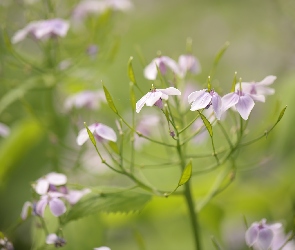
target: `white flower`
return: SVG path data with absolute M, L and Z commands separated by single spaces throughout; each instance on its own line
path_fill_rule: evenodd
M 162 104 L 161 100 L 163 99 L 166 100 L 168 99 L 169 95 L 181 95 L 181 92 L 177 89 L 173 87 L 168 87 L 170 88 L 162 89 L 158 89 L 152 88 L 150 92 L 149 92 L 140 99 L 136 104 L 136 111 L 138 114 L 144 105 L 149 106 L 157 105 L 158 106 L 161 108 Z M 156 102 L 160 101 L 159 102 L 159 103 Z
M 14 44 L 19 42 L 23 40 L 26 36 L 31 35 L 37 40 L 46 39 L 50 37 L 54 37 L 58 36 L 62 37 L 66 36 L 67 33 L 69 28 L 69 22 L 66 21 L 62 19 L 56 18 L 57 19 L 43 20 L 30 22 L 26 27 L 16 32 L 12 38 L 12 43 Z
M 103 139 L 115 142 L 117 141 L 117 137 L 116 134 L 113 129 L 101 123 L 96 123 L 89 126 L 88 127 L 88 128 L 93 134 L 96 139 L 101 140 Z M 89 138 L 89 136 L 86 128 L 80 130 L 76 141 L 79 146 L 83 145 Z
M 10 132 L 10 128 L 6 125 L 2 123 L 0 123 L 0 136 L 5 137 L 9 136 Z
M 65 185 L 67 181 L 67 177 L 63 174 L 52 172 L 41 178 L 36 181 L 36 185 L 34 185 L 34 188 L 37 193 L 41 195 L 42 195 L 46 194 L 49 190 L 50 189 L 50 185 L 58 186 Z
M 64 239 L 59 237 L 55 234 L 49 234 L 46 238 L 46 244 L 54 244 L 55 247 L 58 248 L 56 247 L 61 247 L 65 245 L 66 243 L 66 241 Z
M 104 246 L 98 248 L 94 248 L 94 250 L 112 250 L 108 247 Z
M 183 78 L 189 70 L 192 74 L 196 74 L 200 73 L 201 69 L 200 63 L 199 62 L 197 58 L 192 55 L 188 54 L 186 55 L 181 55 L 178 60 L 178 63 L 180 72 L 180 76 Z

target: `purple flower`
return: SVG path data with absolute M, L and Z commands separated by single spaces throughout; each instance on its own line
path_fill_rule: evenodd
M 22 208 L 21 215 L 22 220 L 26 220 L 28 217 L 28 216 L 32 215 L 36 215 L 36 203 L 31 203 L 33 202 L 26 201 L 23 206 Z
M 50 189 L 50 188 L 54 188 L 54 186 L 58 186 L 65 185 L 67 181 L 67 177 L 63 174 L 52 172 L 41 178 L 37 180 L 35 185 L 34 186 L 35 191 L 40 195 L 43 195 L 47 193 Z
M 6 125 L 2 123 L 0 123 L 0 136 L 5 137 L 9 136 L 10 132 L 10 128 Z
M 62 37 L 66 36 L 67 32 L 69 28 L 69 23 L 66 21 L 62 19 L 57 18 L 55 19 L 35 21 L 34 21 L 30 23 L 24 28 L 16 32 L 12 38 L 12 43 L 14 44 L 19 42 L 29 35 L 34 36 L 32 37 L 38 40 L 45 39 L 46 39 L 59 36 Z
M 202 90 L 193 92 L 188 96 L 188 102 L 191 103 L 191 109 L 189 110 L 193 111 L 202 109 L 206 109 L 210 107 L 212 105 L 215 114 L 217 119 L 220 120 L 221 114 L 222 114 L 221 110 L 222 106 L 222 100 L 220 96 L 213 90 L 209 92 L 206 88 Z
M 0 234 L 0 249 L 3 250 L 14 250 L 13 244 L 5 237 L 4 236 L 1 231 Z
M 265 95 L 271 95 L 275 93 L 275 90 L 269 87 L 268 86 L 272 84 L 276 79 L 278 77 L 274 76 L 271 75 L 266 77 L 261 81 L 259 82 L 242 82 L 241 85 L 243 92 L 251 96 L 251 98 L 255 101 L 265 102 Z M 236 85 L 236 90 L 240 89 L 239 88 L 239 84 Z
M 146 78 L 150 80 L 155 80 L 157 76 L 158 72 L 158 69 L 159 69 L 162 75 L 165 75 L 167 71 L 167 68 L 171 69 L 172 71 L 178 75 L 181 75 L 178 64 L 172 59 L 170 57 L 164 56 L 160 56 L 160 57 L 153 59 L 151 63 L 145 67 L 144 72 L 145 79 Z
M 73 95 L 69 96 L 65 101 L 64 106 L 67 111 L 73 109 L 71 108 L 75 108 L 79 109 L 84 107 L 95 110 L 99 108 L 100 106 L 100 102 L 105 102 L 105 98 L 104 94 L 102 90 L 95 91 L 91 91 L 87 90 L 88 91 L 83 91 Z
M 144 105 L 149 106 L 157 105 L 159 108 L 162 108 L 162 99 L 167 100 L 170 94 L 171 95 L 181 95 L 181 92 L 177 89 L 173 87 L 171 87 L 164 89 L 156 89 L 153 87 L 150 92 L 149 92 L 140 99 L 136 104 L 136 111 L 138 114 Z
M 69 190 L 68 194 L 65 195 L 65 199 L 72 205 L 76 204 L 83 196 L 91 192 L 91 190 L 86 188 L 87 189 L 79 190 Z
M 201 69 L 200 63 L 199 62 L 197 58 L 192 55 L 188 54 L 186 55 L 181 55 L 178 60 L 178 63 L 180 72 L 180 76 L 183 78 L 189 70 L 192 74 L 196 74 L 200 73 Z
M 55 234 L 49 234 L 46 238 L 46 244 L 54 244 L 55 247 L 58 248 L 56 247 L 61 247 L 65 245 L 66 243 L 66 241 L 64 239 L 59 237 Z
M 41 216 L 43 217 L 46 206 L 49 205 L 49 207 L 51 211 L 54 216 L 58 217 L 66 212 L 66 207 L 63 201 L 58 198 L 64 197 L 64 194 L 56 192 L 49 192 L 45 195 L 42 195 L 40 199 L 37 203 L 36 208 L 36 213 Z
M 247 120 L 249 116 L 251 111 L 253 108 L 255 104 L 252 98 L 247 94 L 240 90 L 235 91 L 237 92 L 233 92 L 226 95 L 221 98 L 222 102 L 222 109 L 221 113 L 225 112 L 225 111 L 234 106 L 244 120 Z
M 101 123 L 95 123 L 87 127 L 100 142 L 103 139 L 115 142 L 117 141 L 117 137 L 116 134 L 113 129 Z M 82 145 L 89 139 L 89 136 L 86 128 L 80 130 L 76 141 L 77 141 L 77 144 L 81 146 Z

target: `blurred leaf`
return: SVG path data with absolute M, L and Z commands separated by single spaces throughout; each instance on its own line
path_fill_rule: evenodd
M 231 90 L 231 92 L 234 92 L 235 91 L 235 87 L 237 82 L 237 72 L 235 72 L 235 73 L 232 85 Z
M 3 184 L 6 179 L 6 175 L 24 156 L 32 147 L 36 145 L 42 136 L 44 132 L 39 123 L 35 120 L 21 120 L 13 129 L 12 127 L 11 133 L 8 137 L 4 139 L 0 145 L 0 160 L 1 164 L 0 173 L 0 184 Z
M 117 154 L 119 154 L 119 150 L 117 144 L 114 142 L 113 141 L 109 141 L 109 143 L 108 143 L 112 150 Z
M 133 112 L 134 110 L 135 112 L 136 106 L 136 97 L 134 91 L 133 85 L 131 85 L 130 88 L 130 99 Z
M 203 120 L 203 122 L 206 127 L 206 128 L 208 131 L 211 137 L 213 137 L 213 133 L 212 126 L 211 124 L 203 114 L 199 112 L 200 115 L 202 120 Z
M 75 220 L 88 215 L 97 213 L 99 212 L 116 213 L 120 212 L 121 213 L 135 212 L 140 210 L 144 207 L 146 203 L 150 201 L 151 195 L 141 193 L 131 190 L 123 190 L 118 187 L 117 192 L 104 194 L 105 193 L 99 194 L 94 192 L 89 194 L 84 197 L 76 204 L 70 209 L 68 214 L 64 217 L 63 224 L 65 224 L 70 221 Z
M 115 106 L 112 98 L 109 92 L 103 84 L 103 88 L 105 95 L 106 99 L 110 108 L 117 114 L 118 114 L 118 112 Z
M 96 147 L 96 141 L 93 134 L 89 129 L 86 123 L 84 121 L 84 125 L 86 129 L 90 139 L 93 145 Z
M 216 67 L 218 64 L 220 60 L 226 51 L 230 44 L 228 41 L 227 41 L 218 52 L 214 60 L 214 66 Z
M 275 125 L 280 122 L 280 121 L 283 117 L 286 109 L 288 107 L 286 106 L 285 106 L 282 111 L 281 111 L 277 121 Z
M 137 84 L 136 81 L 133 68 L 132 65 L 133 56 L 132 58 L 131 56 L 128 62 L 128 75 L 131 82 L 135 85 Z
M 178 185 L 178 187 L 185 184 L 191 177 L 192 173 L 192 161 L 190 160 L 186 167 L 185 167 L 183 171 L 180 179 Z

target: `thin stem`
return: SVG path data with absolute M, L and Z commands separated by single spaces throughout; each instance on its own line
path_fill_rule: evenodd
M 196 120 L 198 117 L 199 119 L 199 115 L 197 116 L 189 123 L 188 124 L 188 125 L 179 131 L 179 135 L 180 134 L 190 127 Z
M 233 145 L 226 131 L 220 121 L 217 121 L 217 123 L 219 126 L 221 130 L 229 145 L 232 150 L 233 146 Z

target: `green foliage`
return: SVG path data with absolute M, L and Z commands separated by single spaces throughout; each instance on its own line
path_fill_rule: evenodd
M 114 113 L 118 114 L 118 112 L 116 108 L 112 98 L 109 92 L 105 86 L 103 84 L 103 88 L 107 102 L 109 106 L 114 112 Z
M 188 164 L 186 166 L 183 171 L 180 179 L 178 185 L 178 187 L 183 185 L 191 178 L 192 172 L 192 161 L 190 160 Z
M 96 141 L 93 134 L 89 129 L 86 123 L 84 121 L 84 125 L 86 129 L 90 139 L 93 145 L 96 147 Z
M 134 71 L 132 65 L 133 56 L 132 58 L 131 56 L 128 62 L 128 75 L 131 82 L 135 85 L 137 85 L 137 83 L 135 77 Z
M 213 131 L 211 123 L 209 122 L 205 116 L 201 113 L 199 113 L 202 120 L 207 130 L 208 131 L 211 138 L 213 137 Z

